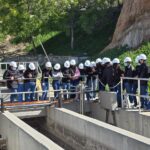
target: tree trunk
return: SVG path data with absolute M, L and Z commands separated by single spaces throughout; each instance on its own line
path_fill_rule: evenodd
M 37 54 L 36 47 L 33 36 L 32 35 L 31 40 L 33 46 L 33 50 L 35 55 Z
M 74 47 L 74 27 L 72 22 L 71 27 L 71 48 L 73 51 Z

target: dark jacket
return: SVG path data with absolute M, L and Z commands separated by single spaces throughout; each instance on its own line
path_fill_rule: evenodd
M 85 73 L 87 77 L 87 81 L 91 80 L 93 76 L 93 69 L 90 67 L 86 67 L 85 69 Z
M 42 80 L 40 81 L 44 82 L 48 82 L 49 79 L 48 78 L 52 76 L 52 71 L 45 68 L 42 70 Z
M 137 65 L 133 71 L 133 77 L 138 77 L 140 66 L 141 65 Z M 135 80 L 134 79 L 133 84 L 137 86 L 138 82 L 139 81 Z
M 104 70 L 103 69 L 102 81 L 104 85 L 108 84 L 110 86 L 108 87 L 113 87 L 114 80 L 113 82 L 114 76 L 114 71 L 113 66 L 109 65 L 110 66 L 106 66 Z
M 70 68 L 65 68 L 65 66 L 62 70 L 63 77 L 62 80 L 63 83 L 68 83 L 72 80 L 70 79 L 71 73 L 72 73 Z
M 132 70 L 134 70 L 131 64 L 130 66 L 126 66 L 125 69 L 125 71 L 124 76 L 127 77 L 131 77 L 131 79 L 134 75 L 134 71 Z M 125 82 L 133 83 L 133 80 L 126 79 L 126 80 L 123 81 Z
M 144 63 L 140 65 L 139 70 L 138 77 L 141 78 L 148 78 L 148 68 L 146 64 Z M 140 84 L 143 85 L 147 85 L 147 81 L 141 81 Z
M 79 80 L 81 81 L 85 81 L 85 76 L 86 74 L 85 69 L 79 69 L 80 73 L 80 77 Z
M 7 86 L 9 89 L 12 88 L 18 88 L 18 71 L 16 70 L 9 69 L 5 71 L 3 77 L 3 79 L 7 80 Z M 14 80 L 11 80 L 11 77 L 14 77 Z
M 113 66 L 114 72 L 114 76 L 113 83 L 114 81 L 114 86 L 120 82 L 120 80 L 121 76 L 125 73 L 124 72 L 120 67 Z
M 99 79 L 101 79 L 103 74 L 104 67 L 99 65 L 99 66 L 96 67 L 96 74 L 98 75 Z
M 25 82 L 24 80 L 25 83 L 30 82 L 36 82 L 36 79 L 35 79 L 37 76 L 37 72 L 38 71 L 34 70 L 27 69 L 24 74 Z M 31 77 L 29 77 L 29 74 L 31 74 Z

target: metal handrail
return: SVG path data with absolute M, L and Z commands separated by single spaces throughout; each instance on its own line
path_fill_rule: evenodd
M 150 78 L 140 78 L 134 77 L 136 78 L 128 77 L 121 77 L 121 98 L 123 103 L 123 97 L 124 95 L 129 96 L 137 96 L 139 100 L 139 112 L 141 112 L 141 103 L 140 98 L 147 98 L 147 101 L 149 97 L 150 99 L 150 96 L 146 95 L 148 96 L 142 95 L 141 94 L 141 90 L 140 92 L 141 87 L 140 82 L 143 81 L 150 81 Z M 137 94 L 129 93 L 125 93 L 123 89 L 123 80 L 134 80 L 135 82 L 135 79 L 138 83 L 136 84 L 138 85 L 137 88 Z M 129 107 L 128 101 L 125 102 L 128 104 Z

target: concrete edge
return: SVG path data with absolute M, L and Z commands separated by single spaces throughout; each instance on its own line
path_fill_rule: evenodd
M 32 138 L 42 145 L 49 149 L 58 149 L 63 150 L 63 148 L 62 148 L 52 141 L 45 136 L 40 133 L 25 123 L 21 120 L 11 113 L 7 111 L 6 111 L 0 115 L 4 115 L 7 118 L 14 124 L 19 127 L 19 129 L 30 135 Z
M 124 136 L 128 136 L 130 138 L 134 140 L 136 140 L 140 142 L 145 144 L 150 145 L 150 139 L 141 135 L 136 134 L 126 130 L 122 129 L 118 127 L 116 127 L 112 125 L 108 124 L 98 120 L 85 116 L 69 110 L 64 108 L 54 108 L 57 109 L 65 113 L 70 114 L 74 116 L 87 121 L 91 123 L 93 123 L 106 129 L 111 131 L 115 132 Z

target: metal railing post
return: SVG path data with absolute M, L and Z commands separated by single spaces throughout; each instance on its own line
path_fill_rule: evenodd
M 58 107 L 61 108 L 62 108 L 62 93 L 63 95 L 62 90 L 59 94 L 58 103 Z
M 0 98 L 1 100 L 1 111 L 3 114 L 4 110 L 4 102 L 3 98 Z
M 51 102 L 50 94 L 51 96 L 50 91 L 50 81 L 48 77 L 48 94 L 46 94 L 50 97 L 48 98 L 50 102 Z
M 123 78 L 121 76 L 121 106 L 123 109 Z
M 141 90 L 140 83 L 140 79 L 138 79 L 138 94 L 139 106 L 139 114 L 141 111 L 141 99 L 140 101 L 141 97 Z
M 83 92 L 84 88 L 83 82 L 81 82 L 80 89 L 80 114 L 84 114 L 84 90 Z

